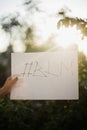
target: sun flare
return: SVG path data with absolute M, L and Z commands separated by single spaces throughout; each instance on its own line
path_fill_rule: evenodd
M 79 29 L 78 31 L 76 28 L 76 26 L 70 27 L 67 28 L 63 26 L 64 27 L 62 27 L 58 30 L 57 37 L 56 36 L 55 41 L 57 45 L 62 47 L 65 48 L 66 48 L 72 45 L 77 44 L 79 52 L 80 51 L 83 51 L 86 55 L 87 53 L 87 38 L 82 39 L 84 40 L 81 39 L 82 35 Z
M 61 46 L 65 48 L 69 46 L 71 44 L 77 43 L 78 45 L 81 41 L 81 34 L 79 30 L 78 32 L 75 26 L 73 27 L 69 27 L 67 28 L 63 26 L 64 27 L 61 27 L 58 31 L 58 37 L 56 39 L 56 43 Z

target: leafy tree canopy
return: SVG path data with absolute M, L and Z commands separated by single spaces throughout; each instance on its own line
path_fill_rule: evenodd
M 57 25 L 58 29 L 62 26 L 64 25 L 66 27 L 72 26 L 71 27 L 75 25 L 76 25 L 77 30 L 80 30 L 82 34 L 82 39 L 84 39 L 84 37 L 87 37 L 87 20 L 84 20 L 80 18 L 75 18 L 65 17 L 59 21 Z M 63 15 L 63 14 L 62 13 L 62 15 Z

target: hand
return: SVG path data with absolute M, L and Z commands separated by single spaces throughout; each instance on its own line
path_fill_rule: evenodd
M 17 82 L 18 78 L 17 77 L 13 78 L 9 77 L 9 79 L 8 77 L 0 91 L 0 95 L 5 95 L 9 93 L 10 93 L 11 89 L 12 86 Z

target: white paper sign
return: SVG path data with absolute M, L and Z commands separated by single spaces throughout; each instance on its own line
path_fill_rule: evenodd
M 52 52 L 48 52 L 30 53 L 12 53 L 11 58 L 11 68 L 12 76 L 18 76 L 19 79 L 18 80 L 14 87 L 12 87 L 11 94 L 11 99 L 21 99 L 40 100 L 48 100 L 67 99 L 78 99 L 78 65 L 77 50 L 67 51 L 62 50 L 64 51 Z

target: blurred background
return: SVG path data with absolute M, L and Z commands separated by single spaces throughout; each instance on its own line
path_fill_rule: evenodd
M 69 130 L 78 129 L 82 129 L 87 128 L 87 75 L 87 12 L 87 0 L 65 0 L 25 0 L 0 0 L 0 87 L 2 87 L 7 77 L 11 75 L 11 52 L 36 52 L 53 51 L 57 51 L 61 49 L 68 49 L 66 48 L 73 49 L 78 48 L 78 63 L 79 77 L 78 81 L 79 87 L 79 100 L 52 100 L 48 101 L 48 100 L 44 101 L 38 100 L 34 101 L 28 100 L 23 101 L 19 100 L 15 101 L 10 100 L 9 94 L 4 97 L 0 98 L 0 128 L 4 129 L 5 128 L 10 130 L 15 128 L 22 129 L 22 128 L 34 130 L 62 130 L 66 129 Z

